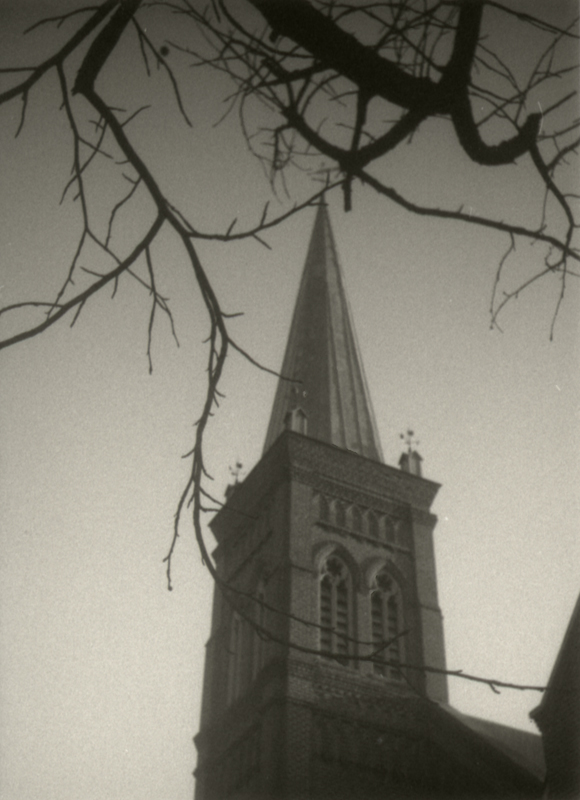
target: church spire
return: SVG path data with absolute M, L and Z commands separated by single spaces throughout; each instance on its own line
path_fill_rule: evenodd
M 379 461 L 383 459 L 346 297 L 335 244 L 326 205 L 321 203 L 318 208 L 300 286 L 281 372 L 289 380 L 279 379 L 264 449 L 268 449 L 285 427 L 292 427 L 312 437 Z

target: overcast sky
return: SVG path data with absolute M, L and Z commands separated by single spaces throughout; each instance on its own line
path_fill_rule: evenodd
M 167 592 L 162 561 L 169 545 L 174 511 L 188 468 L 181 456 L 190 449 L 204 388 L 205 312 L 180 248 L 167 235 L 153 250 L 159 290 L 171 299 L 181 347 L 175 348 L 166 320 L 160 317 L 153 338 L 154 374 L 147 374 L 148 295 L 131 279 L 122 280 L 116 293 L 91 300 L 72 330 L 66 323 L 1 354 L 1 645 L 0 790 L 3 800 L 142 800 L 191 798 L 205 642 L 208 636 L 212 587 L 186 524 L 174 559 L 174 592 Z M 548 336 L 560 285 L 537 283 L 505 311 L 502 333 L 489 329 L 489 308 L 495 269 L 509 242 L 491 233 L 418 218 L 357 188 L 353 211 L 345 215 L 337 195 L 328 203 L 386 462 L 397 464 L 401 432 L 412 426 L 420 443 L 425 476 L 443 484 L 435 503 L 437 570 L 449 668 L 515 682 L 545 685 L 578 591 L 578 412 L 578 288 L 570 282 L 551 343 Z M 74 250 L 78 207 L 58 203 L 70 166 L 70 149 L 52 78 L 31 93 L 24 131 L 14 140 L 20 106 L 1 107 L 0 280 L 2 303 L 53 297 Z M 137 142 L 174 200 L 202 228 L 226 228 L 234 216 L 249 227 L 259 216 L 269 188 L 230 118 L 218 128 L 220 81 L 191 81 L 185 98 L 194 120 L 193 130 L 177 129 L 170 96 L 136 122 Z M 231 325 L 239 342 L 261 362 L 279 368 L 314 217 L 309 210 L 267 235 L 271 251 L 256 243 L 199 245 L 200 253 L 226 310 L 246 312 Z M 475 212 L 537 220 L 537 185 L 530 171 L 518 166 L 485 172 L 470 165 L 440 122 L 429 124 L 383 169 L 392 184 L 424 203 L 470 204 Z M 230 466 L 240 460 L 247 472 L 261 456 L 276 381 L 232 354 L 224 377 L 225 400 L 207 435 L 207 464 L 219 496 L 228 484 Z M 532 730 L 528 715 L 541 699 L 537 693 L 501 692 L 450 678 L 451 703 L 463 711 Z M 21 39 L 10 34 L 22 21 L 14 6 L 3 2 L 3 60 L 13 55 Z M 133 96 L 140 91 L 128 56 L 104 85 L 115 103 L 131 74 Z M 508 285 L 524 274 L 539 249 L 520 243 Z M 29 40 L 22 61 L 40 59 L 42 32 Z M 123 232 L 127 237 L 138 220 L 130 218 Z M 155 75 L 150 93 L 163 81 Z

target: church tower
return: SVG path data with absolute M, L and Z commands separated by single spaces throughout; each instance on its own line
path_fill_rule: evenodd
M 448 702 L 442 618 L 438 603 L 433 540 L 435 518 L 429 509 L 440 486 L 422 477 L 419 457 L 411 451 L 398 468 L 384 464 L 326 206 L 319 205 L 303 273 L 262 457 L 244 481 L 228 489 L 226 502 L 211 524 L 218 543 L 214 555 L 219 576 L 233 591 L 215 588 L 211 636 L 207 644 L 201 725 L 196 742 L 198 753 L 196 800 L 239 798 L 271 800 L 314 798 L 449 797 L 472 785 L 465 754 L 469 738 L 455 718 L 440 710 Z

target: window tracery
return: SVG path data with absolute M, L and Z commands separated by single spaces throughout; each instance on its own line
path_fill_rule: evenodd
M 320 641 L 321 650 L 334 654 L 339 663 L 346 665 L 351 651 L 349 639 L 352 626 L 352 583 L 349 571 L 345 563 L 334 553 L 323 562 L 320 574 L 319 593 Z
M 398 680 L 402 678 L 400 670 L 396 665 L 401 662 L 402 650 L 402 642 L 398 637 L 402 630 L 402 608 L 401 595 L 396 583 L 386 569 L 381 569 L 375 577 L 370 595 L 371 613 L 371 624 L 372 640 L 377 653 L 373 660 L 373 668 L 375 674 Z

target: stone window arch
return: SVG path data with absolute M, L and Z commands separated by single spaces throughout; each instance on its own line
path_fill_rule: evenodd
M 319 575 L 319 622 L 321 626 L 320 631 L 320 649 L 329 654 L 333 654 L 336 661 L 344 665 L 349 661 L 348 656 L 352 654 L 352 648 L 353 612 L 352 606 L 353 590 L 352 576 L 345 562 L 333 551 L 322 562 Z
M 401 680 L 402 676 L 400 670 L 397 666 L 402 660 L 403 644 L 399 635 L 403 631 L 402 612 L 402 596 L 399 587 L 387 569 L 383 567 L 376 574 L 372 582 L 370 597 L 371 627 L 372 639 L 375 650 L 379 651 L 373 660 L 373 669 L 375 674 L 395 680 Z

